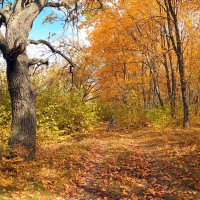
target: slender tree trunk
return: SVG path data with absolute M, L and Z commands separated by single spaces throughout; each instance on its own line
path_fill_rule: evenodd
M 189 125 L 189 111 L 187 99 L 186 88 L 185 75 L 184 71 L 184 67 L 183 56 L 178 53 L 178 58 L 179 68 L 180 78 L 181 86 L 182 98 L 183 106 L 184 116 L 183 123 L 183 127 L 187 128 Z
M 158 80 L 154 80 L 154 84 L 155 92 L 157 95 L 159 102 L 160 106 L 163 107 L 164 105 L 163 101 L 161 97 L 160 90 L 158 82 Z
M 163 59 L 162 64 L 164 65 L 165 71 L 166 81 L 168 96 L 168 102 L 170 103 L 170 107 L 172 111 L 172 102 L 171 87 L 169 71 L 169 66 L 167 58 L 167 54 L 166 49 L 167 51 L 166 44 L 166 39 L 165 35 L 166 33 L 165 28 L 166 30 L 165 26 L 165 22 L 163 22 L 160 26 L 160 34 L 161 46 L 163 54 Z M 163 11 L 161 6 L 159 6 L 160 8 L 160 15 L 162 15 L 162 11 Z
M 149 66 L 151 75 L 153 80 L 154 86 L 154 94 L 156 94 L 158 98 L 160 106 L 163 107 L 164 105 L 160 92 L 160 88 L 159 87 L 157 75 L 154 68 L 155 67 Z
M 170 81 L 169 70 L 167 60 L 166 54 L 163 55 L 164 61 L 163 63 L 165 68 L 166 81 L 168 94 L 168 99 L 170 103 L 170 106 L 172 104 L 171 97 L 171 85 Z
M 124 101 L 126 105 L 128 103 L 129 93 L 128 80 L 127 71 L 127 67 L 125 62 L 122 66 L 122 68 L 123 76 L 125 85 L 124 88 L 125 88 L 124 91 L 125 89 L 124 94 Z
M 188 103 L 190 106 L 193 94 L 193 92 L 191 90 L 191 81 L 189 80 L 187 81 L 188 93 Z
M 199 76 L 197 83 L 197 89 L 196 92 L 197 90 L 194 100 L 194 102 L 195 106 L 194 104 L 195 110 L 194 108 L 195 112 L 196 117 L 197 116 L 199 111 L 199 107 L 200 97 L 200 78 Z
M 149 80 L 149 84 L 148 97 L 148 109 L 152 107 L 151 99 L 152 93 L 153 95 L 153 90 L 152 85 L 153 87 L 152 80 L 152 79 Z
M 199 97 L 197 94 L 194 99 L 194 111 L 196 117 L 198 115 L 199 107 Z
M 143 100 L 144 110 L 148 109 L 147 108 L 147 104 L 146 93 L 144 81 L 144 74 L 145 72 L 144 65 L 142 62 L 142 68 L 141 72 L 142 80 L 142 88 Z
M 36 130 L 36 126 L 35 103 L 35 96 L 31 86 L 31 82 L 29 74 L 28 63 L 27 64 L 28 59 L 25 54 L 21 54 L 16 61 L 7 60 L 7 73 L 8 87 L 10 94 L 12 106 L 12 115 L 11 132 L 11 136 L 9 142 L 11 149 L 12 153 L 19 155 L 29 160 L 34 158 L 35 154 Z
M 168 54 L 169 65 L 171 70 L 171 115 L 173 119 L 175 117 L 176 109 L 176 79 L 175 72 L 173 64 L 171 52 L 169 51 L 171 47 L 170 42 L 170 37 L 169 39 L 168 34 L 165 26 L 164 29 L 167 44 Z
M 176 54 L 179 68 L 180 81 L 181 85 L 182 100 L 183 106 L 183 127 L 185 127 L 185 128 L 189 126 L 189 108 L 187 98 L 186 87 L 185 74 L 185 70 L 183 54 L 182 46 L 181 41 L 180 32 L 178 24 L 177 10 L 176 10 L 175 6 L 177 6 L 177 1 L 174 5 L 171 1 L 172 0 L 165 0 L 165 3 L 167 15 L 168 24 L 170 40 L 171 40 L 173 48 Z M 171 20 L 172 19 L 174 27 L 175 35 L 175 40 L 172 33 L 172 29 Z
M 171 67 L 171 73 L 172 87 L 172 91 L 171 95 L 172 101 L 172 105 L 171 112 L 172 118 L 174 118 L 176 113 L 176 79 L 174 69 L 172 65 L 170 63 Z
M 172 64 L 171 55 L 170 55 L 169 56 L 169 62 L 166 61 L 168 61 L 167 59 L 167 55 L 165 54 L 163 54 L 163 59 L 164 59 L 163 63 L 165 68 L 166 76 L 166 81 L 168 94 L 168 98 L 170 103 L 171 115 L 173 119 L 175 116 L 175 109 L 176 93 L 176 83 L 174 71 Z M 170 65 L 171 73 L 171 83 L 170 80 L 170 74 L 169 67 Z M 169 48 L 171 46 L 168 46 L 168 50 Z M 170 53 L 169 51 L 169 55 Z

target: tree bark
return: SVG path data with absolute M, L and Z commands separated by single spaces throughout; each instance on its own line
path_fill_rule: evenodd
M 167 58 L 167 52 L 166 50 L 170 51 L 169 50 L 169 47 L 167 50 L 166 45 L 166 42 L 167 44 L 165 36 L 166 33 L 165 28 L 166 30 L 165 26 L 165 22 L 162 22 L 160 25 L 160 39 L 163 57 L 162 65 L 163 63 L 165 70 L 166 81 L 168 96 L 168 100 L 170 104 L 171 109 L 172 111 L 172 97 L 171 93 L 172 93 L 171 89 L 171 85 L 169 71 L 169 66 Z M 159 4 L 160 10 L 160 14 L 162 17 L 162 8 Z
M 172 87 L 172 91 L 171 95 L 172 101 L 171 107 L 172 105 L 171 109 L 171 113 L 173 119 L 174 118 L 176 113 L 176 79 L 173 65 L 172 64 L 172 59 L 170 62 L 171 69 L 171 73 Z M 172 56 L 169 56 L 169 59 L 171 59 L 170 57 Z
M 4 53 L 4 57 L 7 63 L 7 77 L 8 87 L 11 99 L 12 111 L 11 132 L 11 136 L 9 140 L 9 144 L 11 149 L 11 154 L 20 156 L 28 160 L 34 159 L 35 155 L 36 135 L 36 124 L 35 101 L 35 96 L 31 85 L 31 81 L 29 73 L 29 59 L 26 53 L 26 48 L 28 44 L 28 36 L 31 29 L 34 20 L 38 15 L 42 9 L 35 3 L 31 4 L 25 7 L 20 3 L 24 1 L 18 0 L 14 6 L 15 10 L 10 16 L 7 26 L 6 34 L 5 38 L 9 49 L 8 53 Z
M 149 65 L 148 65 L 150 70 L 150 74 L 151 74 L 154 85 L 154 94 L 156 94 L 158 98 L 160 106 L 163 107 L 164 107 L 164 104 L 161 96 L 160 91 L 158 80 L 157 74 L 154 66 L 155 65 L 153 61 L 153 64 L 149 63 Z M 156 103 L 155 104 L 156 106 Z
M 10 147 L 11 145 L 11 152 L 21 156 L 28 160 L 33 159 L 35 156 L 36 131 L 36 125 L 35 102 L 35 96 L 31 86 L 31 82 L 29 73 L 28 62 L 27 64 L 28 58 L 25 54 L 21 54 L 16 61 L 7 60 L 7 74 L 8 88 L 10 93 L 12 108 L 11 136 L 9 142 Z
M 144 110 L 148 109 L 147 108 L 147 104 L 146 93 L 144 81 L 144 74 L 145 72 L 144 67 L 144 63 L 142 63 L 141 75 L 142 77 L 142 87 L 143 101 Z
M 187 128 L 189 125 L 189 111 L 187 99 L 186 88 L 185 75 L 184 70 L 184 66 L 183 57 L 184 56 L 180 55 L 178 57 L 179 68 L 180 78 L 181 86 L 182 98 L 183 106 L 184 116 L 183 123 L 183 127 Z M 180 54 L 179 52 L 178 54 Z
M 200 77 L 198 77 L 197 86 L 196 93 L 194 101 L 194 105 L 195 109 L 194 108 L 195 112 L 196 117 L 197 116 L 199 111 L 199 107 L 200 97 Z
M 183 127 L 186 128 L 189 126 L 189 109 L 188 105 L 186 89 L 185 72 L 184 60 L 183 56 L 183 52 L 181 42 L 180 33 L 178 24 L 177 13 L 176 13 L 174 8 L 173 8 L 171 0 L 168 0 L 168 7 L 173 20 L 174 28 L 175 29 L 176 45 L 176 47 L 174 43 L 173 47 L 177 57 L 179 69 L 180 78 L 181 88 L 182 97 L 183 107 L 183 111 L 184 115 L 183 120 Z M 174 41 L 171 36 L 172 42 L 173 44 L 174 42 Z
M 189 108 L 188 103 L 186 90 L 185 71 L 184 60 L 183 55 L 183 51 L 181 41 L 180 32 L 178 22 L 178 11 L 177 6 L 178 1 L 175 1 L 173 4 L 171 0 L 164 0 L 165 5 L 166 9 L 167 18 L 168 26 L 169 37 L 173 48 L 177 58 L 179 71 L 181 87 L 182 98 L 183 108 L 183 127 L 186 128 L 189 126 Z M 172 29 L 174 29 L 174 35 Z M 173 27 L 172 25 L 173 22 Z
M 167 44 L 168 54 L 169 65 L 171 70 L 171 105 L 170 103 L 171 107 L 171 115 L 173 119 L 175 117 L 176 109 L 176 79 L 175 72 L 173 64 L 173 60 L 172 58 L 171 51 L 169 51 L 171 47 L 170 40 L 169 36 L 168 38 L 168 34 L 166 28 L 167 27 L 164 27 L 164 31 Z

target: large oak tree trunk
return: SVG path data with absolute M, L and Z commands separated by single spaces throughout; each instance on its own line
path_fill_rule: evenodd
M 35 95 L 32 89 L 29 73 L 29 66 L 39 63 L 42 64 L 48 64 L 47 60 L 37 59 L 29 59 L 26 53 L 27 45 L 31 43 L 36 45 L 43 44 L 50 48 L 53 53 L 58 53 L 69 62 L 71 66 L 75 66 L 71 59 L 55 49 L 48 41 L 42 40 L 35 41 L 33 40 L 28 40 L 29 34 L 32 28 L 33 23 L 35 19 L 45 7 L 61 8 L 71 9 L 71 3 L 63 1 L 34 0 L 14 0 L 14 5 L 7 4 L 5 9 L 0 9 L 0 26 L 5 23 L 6 31 L 5 35 L 0 32 L 0 50 L 7 63 L 7 74 L 8 86 L 11 98 L 12 108 L 12 113 L 11 136 L 9 142 L 11 148 L 11 152 L 15 152 L 27 159 L 33 159 L 35 154 L 36 127 L 35 106 Z M 2 8 L 4 4 L 2 1 Z
M 35 154 L 36 129 L 35 103 L 35 96 L 31 86 L 31 82 L 29 73 L 28 64 L 28 59 L 25 54 L 21 54 L 16 61 L 11 60 L 7 60 L 7 74 L 8 86 L 11 98 L 12 108 L 12 118 L 11 131 L 11 135 L 9 143 L 11 147 L 11 151 L 29 160 L 34 158 Z
M 35 100 L 35 96 L 31 85 L 31 81 L 29 73 L 29 59 L 26 53 L 26 48 L 28 44 L 28 36 L 31 29 L 34 20 L 38 15 L 42 9 L 38 2 L 33 3 L 29 3 L 29 5 L 24 5 L 23 0 L 18 0 L 14 6 L 15 11 L 10 15 L 7 25 L 6 33 L 5 37 L 9 50 L 8 52 L 4 53 L 4 57 L 7 63 L 7 75 L 8 87 L 11 99 L 12 109 L 11 136 L 9 140 L 9 144 L 11 149 L 11 154 L 17 155 L 22 157 L 28 160 L 34 159 L 35 155 L 36 135 L 36 123 Z

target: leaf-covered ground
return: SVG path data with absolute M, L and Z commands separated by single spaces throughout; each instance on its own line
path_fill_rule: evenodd
M 169 200 L 184 199 L 200 199 L 200 128 L 186 130 L 180 129 L 150 130 L 150 129 L 126 132 L 122 130 L 107 132 L 105 126 L 103 126 L 90 133 L 76 133 L 69 136 L 56 136 L 56 133 L 47 136 L 43 133 L 39 134 L 37 157 L 36 161 L 32 162 L 25 162 L 18 158 L 11 160 L 4 158 L 0 161 L 0 199 L 37 199 L 44 200 L 53 199 L 82 200 L 111 199 L 115 200 L 136 199 L 152 199 L 156 200 L 163 199 Z

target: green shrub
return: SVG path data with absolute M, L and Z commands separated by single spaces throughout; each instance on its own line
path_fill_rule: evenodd
M 116 116 L 115 111 L 115 106 L 112 105 L 112 103 L 103 102 L 99 102 L 97 103 L 98 111 L 98 115 L 101 121 L 109 121 L 111 118 Z
M 56 87 L 52 86 L 38 97 L 37 102 L 37 112 L 38 126 L 46 129 L 55 130 L 60 130 L 65 129 L 67 132 L 82 131 L 92 128 L 96 123 L 98 119 L 97 116 L 97 108 L 95 104 L 90 102 L 84 103 L 82 99 L 83 94 L 81 90 L 75 89 L 69 92 L 59 91 Z
M 159 128 L 168 126 L 172 121 L 171 116 L 171 112 L 169 107 L 164 107 L 166 108 L 159 107 L 161 108 L 154 108 L 147 110 L 145 114 L 147 119 L 150 124 L 152 124 L 152 126 Z

